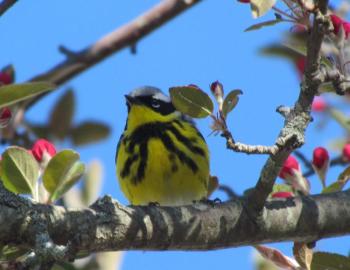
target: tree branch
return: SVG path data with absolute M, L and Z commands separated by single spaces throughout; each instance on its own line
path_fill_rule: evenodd
M 59 48 L 68 58 L 48 71 L 34 77 L 29 81 L 49 81 L 59 86 L 85 70 L 100 62 L 109 56 L 129 46 L 134 46 L 138 41 L 181 13 L 198 3 L 201 0 L 164 0 L 145 13 L 141 15 L 129 23 L 122 26 L 99 40 L 94 44 L 78 52 L 73 52 L 63 46 Z M 23 104 L 26 107 L 33 104 L 43 96 L 39 96 Z
M 248 208 L 252 216 L 256 216 L 258 221 L 261 216 L 265 201 L 271 192 L 276 179 L 282 167 L 284 162 L 293 149 L 300 147 L 304 142 L 304 132 L 311 119 L 310 112 L 313 99 L 316 94 L 324 76 L 321 76 L 320 65 L 320 55 L 321 47 L 325 34 L 329 27 L 329 20 L 326 16 L 328 4 L 328 0 L 322 0 L 318 1 L 318 10 L 315 12 L 313 26 L 307 41 L 307 52 L 305 72 L 298 99 L 295 104 L 293 109 L 287 110 L 281 107 L 278 109 L 285 117 L 285 123 L 277 139 L 276 144 L 281 145 L 280 150 L 277 154 L 270 156 L 264 166 L 261 172 L 260 177 L 253 191 L 248 195 L 247 202 Z
M 65 259 L 74 259 L 74 253 L 82 251 L 91 252 L 113 250 L 209 250 L 270 242 L 291 241 L 307 242 L 317 240 L 321 238 L 342 235 L 350 233 L 350 191 L 329 194 L 267 201 L 265 205 L 265 212 L 259 224 L 252 220 L 247 212 L 242 199 L 235 199 L 226 203 L 213 205 L 200 203 L 188 206 L 174 207 L 142 206 L 124 206 L 107 196 L 99 200 L 89 208 L 78 210 L 71 210 L 58 206 L 35 203 L 25 198 L 17 196 L 2 188 L 0 192 L 0 211 L 2 215 L 0 222 L 0 244 L 18 244 L 27 246 L 36 251 L 37 245 L 35 240 L 38 235 L 48 234 L 53 242 L 52 246 L 60 247 L 59 253 L 65 250 L 70 250 L 65 255 Z M 46 224 L 36 222 L 38 216 Z M 60 256 L 48 254 L 55 258 Z
M 1 16 L 10 8 L 18 1 L 16 0 L 3 0 L 0 4 L 0 16 Z

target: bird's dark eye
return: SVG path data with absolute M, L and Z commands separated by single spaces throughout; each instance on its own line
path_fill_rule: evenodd
M 151 103 L 151 106 L 156 109 L 160 107 L 160 102 L 158 101 L 159 100 L 153 99 Z

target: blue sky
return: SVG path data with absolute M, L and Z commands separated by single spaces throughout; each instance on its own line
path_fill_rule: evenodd
M 257 22 L 251 18 L 248 6 L 234 1 L 204 1 L 150 35 L 137 44 L 137 54 L 133 56 L 128 48 L 116 54 L 70 81 L 54 93 L 48 96 L 28 112 L 27 117 L 32 121 L 43 122 L 47 119 L 49 108 L 67 87 L 73 87 L 77 96 L 77 106 L 76 121 L 91 119 L 104 121 L 112 127 L 112 135 L 103 142 L 77 149 L 85 163 L 95 158 L 101 160 L 105 169 L 103 194 L 110 194 L 123 203 L 127 203 L 117 184 L 114 161 L 115 147 L 125 124 L 126 112 L 123 96 L 136 87 L 144 85 L 155 85 L 167 92 L 169 87 L 190 84 L 195 84 L 207 91 L 211 82 L 218 80 L 223 83 L 226 91 L 237 88 L 242 89 L 244 93 L 234 112 L 229 115 L 228 124 L 237 141 L 252 144 L 272 144 L 283 124 L 283 118 L 274 111 L 278 105 L 293 105 L 298 94 L 299 82 L 293 67 L 282 59 L 262 57 L 258 53 L 258 48 L 269 43 L 280 40 L 282 30 L 288 30 L 289 25 L 283 24 L 259 31 L 244 33 L 244 29 Z M 79 50 L 92 43 L 99 38 L 132 19 L 158 2 L 149 0 L 93 1 L 69 0 L 51 1 L 37 0 L 33 1 L 21 1 L 0 19 L 0 29 L 2 38 L 0 66 L 10 63 L 15 64 L 18 83 L 25 81 L 33 76 L 45 71 L 64 59 L 57 49 L 60 44 L 72 50 Z M 138 251 L 128 252 L 125 256 L 122 269 L 165 269 L 203 269 L 224 268 L 252 269 L 251 247 L 243 247 L 209 252 L 146 252 Z M 219 136 L 209 136 L 209 119 L 197 121 L 200 130 L 206 137 L 211 153 L 211 173 L 219 177 L 221 182 L 230 186 L 239 193 L 255 184 L 267 156 L 250 156 L 226 150 L 224 140 Z M 320 145 L 326 146 L 331 138 L 342 135 L 342 131 L 333 123 L 320 133 L 316 128 L 316 120 L 308 129 L 306 139 L 307 144 L 301 150 L 310 157 L 313 147 Z M 319 241 L 317 249 L 347 254 L 349 246 L 349 237 Z M 273 245 L 291 255 L 291 243 Z M 310 178 L 314 193 L 320 192 L 320 184 L 316 178 Z M 340 169 L 335 169 L 331 176 L 335 178 Z M 262 19 L 274 18 L 272 12 Z M 217 192 L 216 196 L 224 198 L 223 194 Z

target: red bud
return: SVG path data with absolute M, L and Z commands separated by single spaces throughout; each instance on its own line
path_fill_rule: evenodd
M 314 149 L 313 154 L 313 162 L 312 160 L 313 165 L 320 169 L 325 166 L 325 164 L 329 162 L 329 156 L 328 152 L 325 148 L 321 147 L 318 147 Z
M 290 155 L 286 160 L 279 174 L 279 175 L 286 183 L 290 185 L 295 189 L 301 192 L 305 195 L 309 194 L 310 186 L 308 180 L 304 178 L 301 171 L 300 166 L 298 162 L 294 157 Z
M 324 98 L 316 96 L 313 101 L 312 106 L 312 111 L 317 112 L 322 112 L 326 110 L 327 106 L 327 104 L 325 100 L 324 99 Z
M 314 170 L 319 177 L 322 183 L 322 187 L 326 187 L 326 175 L 328 171 L 329 165 L 329 156 L 328 152 L 325 148 L 321 147 L 318 147 L 314 149 L 313 154 L 312 166 Z
M 4 72 L 0 72 L 0 86 L 1 84 L 5 85 L 13 83 L 12 82 L 12 78 L 8 73 Z
M 238 2 L 245 3 L 250 3 L 250 0 L 237 0 Z
M 342 25 L 345 33 L 345 38 L 346 40 L 349 36 L 350 30 L 350 23 L 346 22 L 345 21 Z
M 222 109 L 223 99 L 224 93 L 223 86 L 219 81 L 215 81 L 210 85 L 210 89 L 212 93 L 217 101 L 219 105 L 220 110 Z
M 32 155 L 33 155 L 38 162 L 46 161 L 52 157 L 56 154 L 56 150 L 54 145 L 50 142 L 44 139 L 38 139 L 34 144 L 31 150 Z
M 7 107 L 0 109 L 0 128 L 7 126 L 10 121 L 12 117 L 12 113 L 10 109 Z
M 216 96 L 223 96 L 223 85 L 218 81 L 213 82 L 210 86 L 210 89 L 212 93 Z
M 293 176 L 295 175 L 295 171 L 300 171 L 300 166 L 297 160 L 291 155 L 286 159 L 286 160 L 279 174 L 279 177 L 286 180 L 289 176 Z
M 350 162 L 350 144 L 346 144 L 343 149 L 342 153 L 343 157 L 344 160 L 348 162 L 349 160 Z
M 337 35 L 344 21 L 341 18 L 334 14 L 332 14 L 330 15 L 331 21 L 333 25 L 334 31 L 333 29 L 334 34 L 336 34 Z
M 350 32 L 350 23 L 349 23 L 345 21 L 341 18 L 336 15 L 332 14 L 330 16 L 334 29 L 333 31 L 336 36 L 339 33 L 340 29 L 340 27 L 344 27 L 343 28 L 345 34 L 345 38 L 346 40 L 349 36 Z
M 280 192 L 276 192 L 271 195 L 272 198 L 286 198 L 295 196 L 292 194 L 294 193 L 289 192 L 281 191 Z

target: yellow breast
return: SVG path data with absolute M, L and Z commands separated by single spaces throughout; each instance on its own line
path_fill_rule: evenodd
M 191 123 L 182 120 L 177 116 L 173 116 L 166 119 L 156 119 L 156 121 L 128 121 L 128 125 L 120 141 L 116 158 L 118 179 L 122 190 L 132 205 L 144 205 L 155 201 L 161 205 L 179 205 L 192 203 L 195 200 L 199 200 L 207 197 L 208 182 L 209 174 L 209 155 L 207 145 L 197 130 Z

